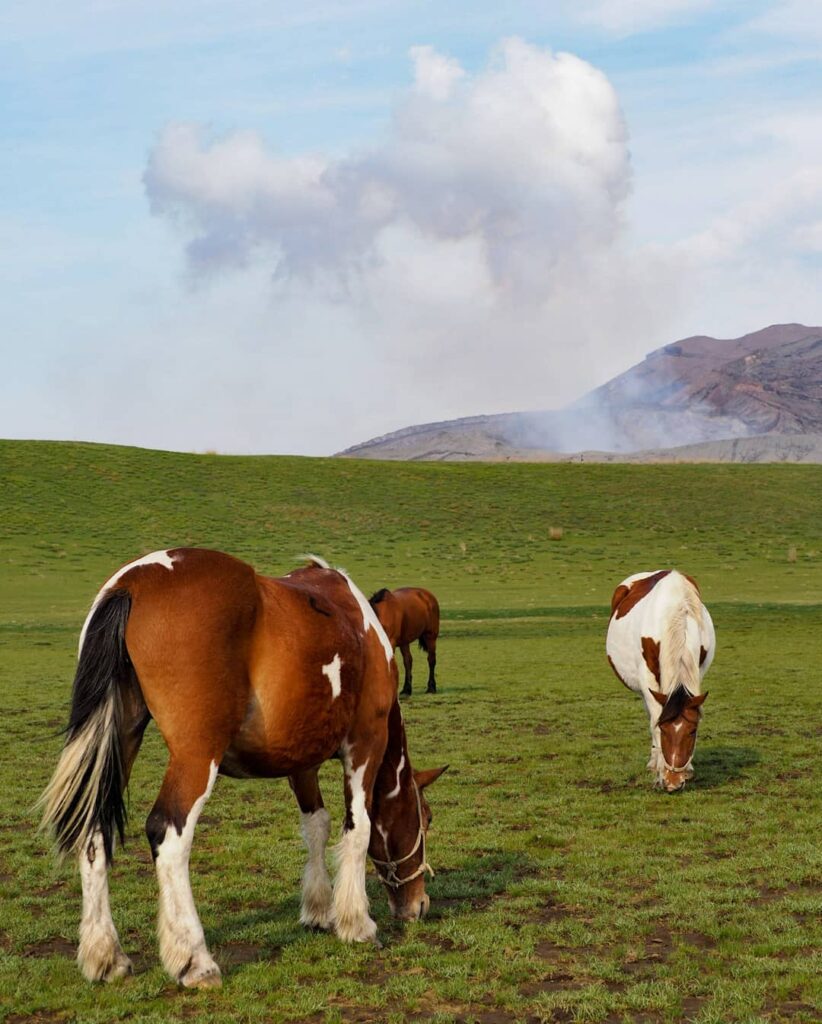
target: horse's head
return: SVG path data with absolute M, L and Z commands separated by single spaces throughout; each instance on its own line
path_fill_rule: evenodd
M 663 708 L 658 724 L 661 742 L 661 759 L 657 767 L 657 781 L 669 794 L 681 790 L 693 774 L 691 764 L 702 707 L 708 693 L 692 696 L 682 687 L 668 695 L 652 690 L 652 695 Z
M 444 772 L 447 766 L 424 771 L 414 771 L 410 766 L 399 704 L 395 699 L 389 718 L 389 744 L 375 784 L 372 808 L 372 825 L 369 854 L 386 889 L 392 914 L 405 920 L 418 920 L 427 912 L 430 900 L 425 890 L 425 873 L 434 874 L 426 858 L 426 837 L 433 816 L 423 791 Z

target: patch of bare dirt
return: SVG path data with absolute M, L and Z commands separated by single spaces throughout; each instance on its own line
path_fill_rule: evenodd
M 679 937 L 687 944 L 702 950 L 707 950 L 715 948 L 716 944 L 715 940 L 698 931 L 687 931 L 689 932 L 679 933 Z
M 553 972 L 545 977 L 525 983 L 519 987 L 519 992 L 524 996 L 533 997 L 548 992 L 559 992 L 577 990 L 583 988 L 586 983 L 575 979 L 572 975 L 562 972 Z
M 74 959 L 77 948 L 75 943 L 69 941 L 62 937 L 53 937 L 39 942 L 30 944 L 24 948 L 23 955 L 27 957 L 39 958 L 53 956 L 65 956 Z
M 245 942 L 230 942 L 218 947 L 216 954 L 218 962 L 225 967 L 234 967 L 264 960 L 270 962 L 279 958 L 280 949 L 270 950 L 258 944 Z
M 692 1021 L 697 1017 L 702 1006 L 706 1000 L 705 997 L 693 996 L 684 998 L 682 1008 L 683 1022 Z
M 63 1014 L 55 1011 L 37 1011 L 31 1015 L 13 1014 L 5 1018 L 5 1024 L 56 1024 L 67 1019 Z

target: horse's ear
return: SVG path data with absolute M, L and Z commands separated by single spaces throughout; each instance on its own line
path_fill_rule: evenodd
M 439 768 L 419 771 L 414 770 L 413 775 L 418 788 L 422 790 L 437 780 L 440 776 L 450 766 L 446 765 Z
M 707 690 L 705 693 L 695 696 L 691 697 L 688 702 L 687 705 L 688 708 L 696 708 L 701 706 L 704 702 L 708 695 Z
M 664 694 L 658 691 L 651 689 L 650 692 L 656 701 L 662 706 L 666 704 L 668 697 Z

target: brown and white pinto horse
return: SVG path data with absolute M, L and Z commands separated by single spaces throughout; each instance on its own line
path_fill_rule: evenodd
M 430 591 L 421 588 L 405 587 L 392 590 L 384 588 L 372 595 L 369 601 L 376 612 L 393 648 L 399 647 L 404 663 L 404 684 L 401 694 L 412 695 L 412 658 L 409 645 L 418 639 L 420 648 L 428 654 L 429 675 L 426 692 L 436 693 L 435 669 L 436 663 L 436 647 L 439 630 L 439 605 L 437 599 Z
M 637 573 L 624 580 L 614 592 L 606 644 L 608 659 L 616 675 L 626 687 L 642 694 L 650 720 L 651 754 L 647 767 L 655 774 L 657 784 L 670 793 L 681 789 L 694 773 L 691 764 L 702 705 L 708 694 L 701 692 L 701 681 L 713 661 L 715 649 L 715 634 L 710 614 L 702 603 L 696 581 L 674 570 Z
M 130 972 L 132 966 L 121 947 L 109 907 L 107 871 L 118 831 L 122 841 L 125 816 L 123 794 L 148 721 L 153 717 L 170 752 L 167 772 L 146 826 L 160 889 L 158 932 L 162 960 L 169 973 L 183 985 L 201 987 L 220 984 L 220 970 L 208 951 L 190 887 L 188 865 L 195 825 L 219 773 L 237 777 L 288 777 L 300 808 L 308 858 L 303 880 L 301 921 L 308 926 L 334 930 L 343 941 L 369 941 L 376 937 L 365 888 L 366 856 L 370 854 L 386 887 L 394 914 L 414 920 L 427 911 L 425 837 L 431 813 L 420 791 L 443 770 L 415 773 L 411 767 L 396 689 L 394 653 L 371 607 L 350 579 L 317 559 L 279 580 L 258 576 L 251 566 L 216 551 L 183 548 L 157 552 L 126 565 L 101 588 L 83 628 L 66 742 L 56 771 L 43 796 L 44 824 L 54 832 L 59 851 L 78 855 L 84 897 L 77 962 L 88 980 L 110 980 Z M 334 756 L 343 762 L 346 813 L 333 888 L 324 861 L 330 826 L 318 783 L 318 766 Z

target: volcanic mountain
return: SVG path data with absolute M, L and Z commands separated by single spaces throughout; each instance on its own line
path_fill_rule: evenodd
M 822 449 L 822 328 L 787 324 L 775 325 L 730 341 L 697 335 L 657 349 L 638 364 L 562 410 L 479 416 L 409 427 L 353 447 L 339 454 L 349 457 L 388 459 L 566 459 L 570 453 L 584 451 L 591 457 L 613 458 L 615 452 L 633 461 L 646 451 L 656 461 L 667 451 L 684 446 L 681 457 L 699 461 L 701 446 L 710 461 L 749 457 L 755 460 L 817 461 L 810 452 Z M 760 437 L 758 445 L 731 445 L 734 439 Z

